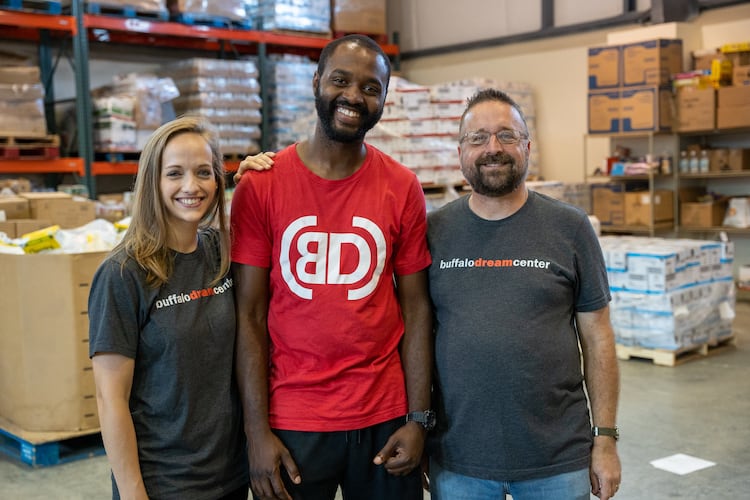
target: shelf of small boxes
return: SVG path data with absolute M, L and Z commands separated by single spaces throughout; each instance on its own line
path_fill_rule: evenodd
M 733 243 L 702 240 L 604 236 L 600 240 L 605 259 L 612 298 L 610 306 L 611 320 L 615 332 L 618 357 L 625 360 L 635 357 L 652 359 L 656 364 L 675 365 L 687 354 L 706 355 L 714 348 L 730 345 L 734 337 L 732 327 L 736 297 L 732 268 L 734 253 Z

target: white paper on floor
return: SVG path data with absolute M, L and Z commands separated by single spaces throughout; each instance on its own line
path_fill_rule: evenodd
M 717 465 L 713 462 L 683 454 L 676 454 L 674 455 L 651 461 L 651 465 L 657 468 L 680 475 L 684 475 L 706 468 Z

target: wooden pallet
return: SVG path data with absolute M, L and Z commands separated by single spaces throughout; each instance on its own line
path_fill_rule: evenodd
M 656 365 L 673 367 L 692 360 L 701 359 L 735 348 L 735 336 L 732 335 L 727 337 L 707 343 L 700 344 L 675 350 L 659 349 L 653 349 L 636 346 L 628 346 L 617 344 L 616 349 L 618 359 L 625 360 L 634 359 L 641 359 L 650 360 Z
M 85 458 L 104 455 L 104 448 L 99 428 L 82 431 L 60 432 L 38 432 L 26 431 L 0 417 L 0 452 L 14 459 L 32 467 L 43 467 L 61 464 Z
M 60 157 L 60 139 L 58 135 L 50 135 L 39 137 L 4 135 L 0 135 L 0 159 L 7 160 L 27 160 L 56 159 Z
M 54 15 L 58 15 L 62 13 L 62 9 L 61 2 L 55 1 L 33 0 L 0 0 L 0 8 L 10 10 L 17 10 L 35 12 L 40 12 Z

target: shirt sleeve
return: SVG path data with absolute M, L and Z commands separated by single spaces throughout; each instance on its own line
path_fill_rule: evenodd
M 122 266 L 115 259 L 107 258 L 97 270 L 92 282 L 88 303 L 89 327 L 89 356 L 93 357 L 97 353 L 110 352 L 117 353 L 134 359 L 136 356 L 142 320 L 145 314 L 146 308 L 144 304 L 143 286 L 131 269 Z
M 231 257 L 233 262 L 260 267 L 270 267 L 272 252 L 272 240 L 269 233 L 270 227 L 266 222 L 268 218 L 268 207 L 259 196 L 260 184 L 265 186 L 270 178 L 271 172 L 249 172 L 244 175 L 235 190 L 232 200 L 230 223 L 232 239 L 231 244 Z
M 578 246 L 575 253 L 578 257 L 578 279 L 580 284 L 575 306 L 576 312 L 589 312 L 598 310 L 606 306 L 611 299 L 606 267 L 599 240 L 588 218 L 584 217 L 581 223 L 581 228 L 578 232 L 579 237 L 574 239 Z
M 424 193 L 420 184 L 415 175 L 410 185 L 404 210 L 398 243 L 395 248 L 394 263 L 394 271 L 396 275 L 406 275 L 421 271 L 430 265 L 431 259 L 427 246 L 427 223 Z

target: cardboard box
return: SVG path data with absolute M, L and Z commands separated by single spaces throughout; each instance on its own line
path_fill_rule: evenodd
M 704 228 L 721 226 L 726 212 L 727 203 L 727 199 L 721 199 L 710 201 L 700 201 L 707 193 L 706 188 L 683 188 L 679 190 L 680 212 L 679 225 L 686 227 L 700 227 Z
M 641 87 L 622 89 L 620 100 L 620 110 L 621 132 L 668 131 L 672 126 L 672 95 L 670 87 L 662 87 L 649 86 Z
M 0 196 L 0 211 L 5 212 L 5 219 L 19 219 L 30 218 L 30 209 L 28 200 L 22 197 L 8 196 Z
M 750 85 L 750 65 L 738 65 L 733 67 L 732 80 L 732 86 L 746 86 Z
M 717 129 L 728 129 L 735 128 L 750 127 L 750 104 L 745 106 L 725 107 L 719 107 L 717 110 Z
M 386 23 L 386 0 L 332 0 L 331 22 L 333 31 L 343 33 L 358 33 L 382 35 L 387 34 Z
M 691 58 L 692 62 L 691 66 L 691 70 L 706 70 L 710 71 L 714 60 L 721 60 L 726 58 L 717 47 L 714 49 L 704 49 L 691 52 Z
M 622 51 L 623 71 L 622 69 L 623 86 L 641 86 L 652 85 L 656 86 L 670 84 L 672 75 L 683 71 L 682 40 L 678 39 L 657 39 L 624 45 Z
M 40 71 L 38 66 L 0 66 L 0 84 L 36 84 L 40 83 Z
M 0 415 L 26 431 L 77 431 L 99 427 L 92 367 L 88 355 L 88 328 L 87 305 L 89 289 L 94 272 L 105 256 L 106 252 L 73 254 L 0 255 L 0 283 L 2 330 L 0 337 Z
M 669 190 L 654 190 L 653 197 L 649 191 L 629 192 L 625 193 L 624 204 L 625 225 L 644 225 L 648 226 L 654 223 L 669 221 L 674 219 L 674 193 Z M 651 217 L 652 205 L 653 207 L 653 220 Z
M 588 127 L 589 133 L 594 134 L 602 133 L 607 134 L 620 132 L 620 100 L 618 91 L 608 91 L 604 92 L 588 92 Z
M 30 218 L 48 220 L 64 229 L 76 228 L 90 222 L 96 218 L 95 203 L 90 200 L 75 198 L 66 193 L 58 192 L 34 192 L 30 193 L 21 193 L 20 196 L 28 200 L 30 209 Z
M 750 149 L 734 148 L 730 148 L 728 156 L 728 164 L 729 170 L 746 170 L 750 169 Z
M 726 212 L 727 201 L 719 201 L 717 202 L 682 202 L 680 205 L 680 225 L 684 227 L 688 227 L 707 228 L 721 226 Z
M 0 232 L 4 232 L 10 238 L 17 238 L 24 234 L 50 226 L 50 222 L 45 220 L 27 219 L 12 219 L 6 221 L 0 222 Z M 2 320 L 0 317 L 0 323 Z
M 725 148 L 711 150 L 711 154 L 710 171 L 738 171 L 750 169 L 750 149 L 734 148 L 729 149 Z
M 727 86 L 718 88 L 718 102 L 717 106 L 720 108 L 728 108 L 740 106 L 750 106 L 750 86 Z
M 678 132 L 712 130 L 716 127 L 716 91 L 712 88 L 701 89 L 697 87 L 687 86 L 678 88 L 675 98 L 675 104 L 676 114 L 673 129 Z
M 616 88 L 620 86 L 621 82 L 621 66 L 622 48 L 618 45 L 613 46 L 595 47 L 588 49 L 588 72 L 589 90 L 599 89 Z
M 720 171 L 726 171 L 731 170 L 729 163 L 729 149 L 725 148 L 719 148 L 710 150 L 710 155 L 709 170 L 717 172 Z
M 610 225 L 620 225 L 624 224 L 624 185 L 616 183 L 614 184 L 591 184 L 592 215 L 597 217 L 603 226 Z

